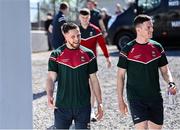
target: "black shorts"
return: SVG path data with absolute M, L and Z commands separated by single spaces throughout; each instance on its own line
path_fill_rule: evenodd
M 163 101 L 139 101 L 135 100 L 135 101 L 130 100 L 129 102 L 129 106 L 131 113 L 132 118 L 134 123 L 135 124 L 148 120 L 154 123 L 159 125 L 163 125 L 164 116 L 163 113 Z

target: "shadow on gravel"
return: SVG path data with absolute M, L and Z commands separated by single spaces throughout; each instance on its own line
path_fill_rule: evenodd
M 166 55 L 169 56 L 180 56 L 180 47 L 178 43 L 177 46 L 166 46 L 164 47 Z
M 110 52 L 109 55 L 115 57 L 119 57 L 119 53 L 121 52 L 118 51 L 114 51 L 116 52 Z
M 33 100 L 35 100 L 41 97 L 46 95 L 46 91 L 44 91 L 39 93 L 33 94 Z
M 113 57 L 119 57 L 119 51 L 114 51 L 116 52 L 110 52 L 109 55 Z M 103 54 L 99 54 L 99 56 L 105 56 Z
M 167 50 L 165 51 L 167 56 L 180 56 L 180 50 Z

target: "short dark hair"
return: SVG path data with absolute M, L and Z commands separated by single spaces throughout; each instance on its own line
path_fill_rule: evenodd
M 60 8 L 59 6 L 60 10 L 64 10 L 68 8 L 69 6 L 67 2 L 61 2 L 60 4 Z
M 79 14 L 84 15 L 90 15 L 90 10 L 87 8 L 82 8 L 84 9 L 80 9 Z
M 135 27 L 140 24 L 144 23 L 144 22 L 152 20 L 153 19 L 149 16 L 144 14 L 139 14 L 141 15 L 136 16 L 134 20 L 134 27 Z
M 69 30 L 71 30 L 79 28 L 75 23 L 69 22 L 70 23 L 65 23 L 63 24 L 61 29 L 64 34 L 69 32 Z

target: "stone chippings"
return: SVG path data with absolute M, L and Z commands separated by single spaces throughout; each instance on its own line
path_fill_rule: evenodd
M 105 58 L 102 55 L 101 51 L 99 51 L 98 62 L 98 68 L 99 70 L 97 74 L 99 78 L 102 90 L 103 101 L 104 109 L 104 116 L 103 120 L 91 124 L 91 129 L 101 129 L 105 130 L 114 129 L 133 129 L 133 123 L 130 114 L 123 116 L 119 113 L 118 108 L 116 88 L 116 81 L 117 69 L 116 65 L 118 61 L 118 52 L 113 45 L 108 47 L 111 54 L 112 67 L 107 70 Z M 53 125 L 53 121 L 54 119 L 53 115 L 53 111 L 47 107 L 47 99 L 45 91 L 45 85 L 47 74 L 47 64 L 50 52 L 43 52 L 39 53 L 32 53 L 32 63 L 33 95 L 33 129 L 51 129 Z M 172 108 L 167 107 L 167 103 L 166 102 L 167 98 L 166 89 L 167 86 L 160 75 L 160 83 L 162 87 L 162 94 L 165 101 L 164 102 L 165 109 L 164 112 L 165 113 L 164 118 L 164 124 L 163 129 L 180 129 L 180 111 L 179 113 L 180 105 L 180 95 L 178 91 L 176 98 L 176 106 Z M 168 57 L 169 65 L 173 76 L 177 86 L 179 89 L 180 83 L 180 51 L 171 51 Z

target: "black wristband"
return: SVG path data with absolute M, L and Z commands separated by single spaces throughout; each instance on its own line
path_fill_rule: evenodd
M 168 84 L 170 89 L 170 87 L 173 87 L 175 86 L 175 83 L 173 82 L 169 82 Z

